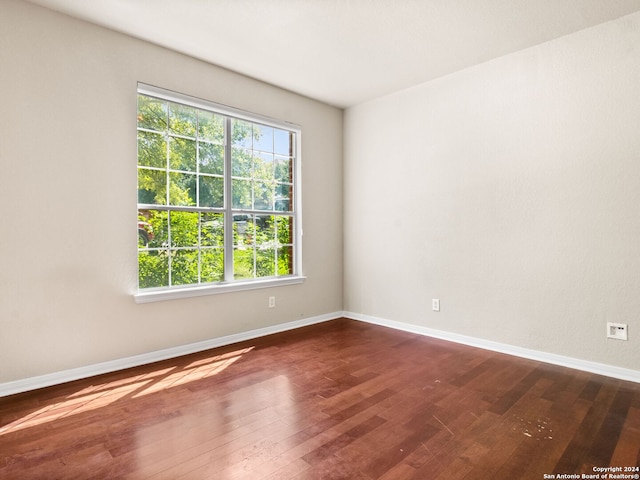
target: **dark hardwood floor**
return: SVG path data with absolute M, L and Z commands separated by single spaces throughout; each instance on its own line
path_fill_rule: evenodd
M 640 385 L 348 320 L 337 320 L 168 361 L 0 399 L 0 478 L 5 479 L 331 479 L 448 479 L 543 479 L 545 474 L 595 474 L 594 467 L 637 467 L 640 462 Z

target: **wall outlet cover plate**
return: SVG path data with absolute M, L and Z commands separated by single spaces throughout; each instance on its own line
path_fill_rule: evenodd
M 623 324 L 610 322 L 607 322 L 607 338 L 617 339 L 622 340 L 628 340 L 627 324 Z

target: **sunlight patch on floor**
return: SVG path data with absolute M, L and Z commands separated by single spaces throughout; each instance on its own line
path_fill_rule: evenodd
M 213 376 L 223 371 L 255 347 L 246 348 L 196 361 L 184 367 L 175 367 L 163 368 L 148 374 L 130 377 L 88 387 L 68 395 L 64 400 L 49 404 L 0 428 L 0 435 L 17 431 L 98 409 L 112 404 L 126 397 L 134 399 L 164 390 Z

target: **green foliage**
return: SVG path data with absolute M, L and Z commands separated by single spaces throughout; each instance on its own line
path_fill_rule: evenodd
M 139 288 L 150 288 L 166 286 L 169 284 L 168 265 L 168 257 L 166 252 L 160 251 L 150 251 L 140 250 L 138 256 Z
M 151 226 L 153 235 L 148 244 L 139 243 L 139 287 L 146 288 L 197 284 L 224 281 L 224 214 L 219 212 L 168 211 L 153 208 L 154 205 L 183 206 L 222 209 L 224 205 L 224 158 L 225 120 L 221 115 L 179 104 L 139 95 L 138 110 L 138 203 L 149 206 L 139 211 L 139 219 Z M 292 186 L 291 133 L 245 121 L 231 120 L 231 199 L 233 209 L 290 211 Z M 251 215 L 238 213 L 233 216 L 233 279 L 244 279 L 293 274 L 293 217 L 289 215 Z
M 169 266 L 168 249 L 162 247 L 167 244 L 168 238 L 168 212 L 152 210 L 151 211 L 139 212 L 138 220 L 149 223 L 154 235 L 147 247 L 139 245 L 138 262 L 139 288 L 145 288 L 161 287 L 169 284 Z
M 205 213 L 174 211 L 146 210 L 139 215 L 139 220 L 149 223 L 155 235 L 147 247 L 143 245 L 139 246 L 139 276 L 140 288 L 149 288 L 169 285 L 169 269 L 171 273 L 171 285 L 179 285 L 217 282 L 224 279 L 224 215 L 220 213 Z

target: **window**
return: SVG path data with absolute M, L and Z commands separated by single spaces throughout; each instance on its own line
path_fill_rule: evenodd
M 138 301 L 144 301 L 274 285 L 301 282 L 300 267 L 299 183 L 297 179 L 299 167 L 300 130 L 293 126 L 146 85 L 139 85 L 137 126 L 138 156 Z

